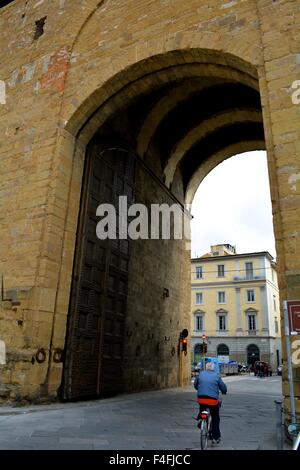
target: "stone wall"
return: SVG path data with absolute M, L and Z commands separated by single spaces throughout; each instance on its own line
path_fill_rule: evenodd
M 168 240 L 139 240 L 131 242 L 130 274 L 128 300 L 127 323 L 127 329 L 129 336 L 125 338 L 125 359 L 124 363 L 126 390 L 134 390 L 179 386 L 180 381 L 178 348 L 180 332 L 184 328 L 189 329 L 190 320 L 189 312 L 186 308 L 190 301 L 189 294 L 186 288 L 189 282 L 190 268 L 189 263 L 190 251 L 186 249 L 186 241 Z M 149 174 L 145 169 L 138 165 L 136 202 L 144 203 L 148 208 L 153 201 L 170 205 L 174 202 L 169 195 L 157 181 L 150 178 Z M 190 357 L 186 356 L 184 361 L 185 367 L 185 383 L 190 378 Z M 164 296 L 166 288 L 169 296 Z
M 64 347 L 82 173 L 86 146 L 93 135 L 114 112 L 158 83 L 168 83 L 171 74 L 179 79 L 189 66 L 197 73 L 195 66 L 217 64 L 229 78 L 236 72 L 225 70 L 227 65 L 237 69 L 241 80 L 257 81 L 261 96 L 273 211 L 281 299 L 300 297 L 300 247 L 299 109 L 291 100 L 292 82 L 300 78 L 299 41 L 300 13 L 296 3 L 288 0 L 215 1 L 183 0 L 53 0 L 49 2 L 16 0 L 0 10 L 1 76 L 6 85 L 6 104 L 0 104 L 1 166 L 0 185 L 0 270 L 3 274 L 5 297 L 14 301 L 2 302 L 0 317 L 1 340 L 6 342 L 8 363 L 1 367 L 1 397 L 35 397 L 55 395 L 60 385 L 62 365 L 48 361 L 53 349 Z M 165 310 L 159 325 L 161 333 L 156 342 L 164 336 L 168 321 L 172 320 L 171 344 L 185 323 L 189 306 L 180 283 L 189 276 L 179 274 L 180 266 L 187 270 L 186 253 L 181 246 L 168 246 L 159 265 L 159 276 L 153 267 L 163 249 L 151 243 L 142 250 L 149 277 L 143 281 L 145 286 L 150 284 L 159 300 L 162 280 L 170 286 L 171 298 L 153 302 L 156 318 Z M 159 348 L 159 379 L 149 379 L 147 386 L 175 384 L 176 365 L 169 364 L 169 345 Z M 141 265 L 131 268 L 140 281 L 131 290 L 132 311 L 139 311 L 152 297 L 148 291 L 144 293 L 142 303 L 137 303 L 137 292 L 142 289 Z M 142 369 L 150 371 L 144 377 L 152 377 L 150 365 L 134 359 L 128 370 L 128 377 Z M 41 364 L 30 362 L 40 347 L 46 349 L 46 361 Z M 144 335 L 154 323 L 147 317 L 142 327 Z M 131 341 L 127 347 L 127 355 L 133 354 L 137 345 Z M 296 397 L 300 395 L 299 380 L 295 386 Z M 247 150 L 247 146 L 237 146 L 233 151 Z M 286 372 L 284 392 L 288 396 Z

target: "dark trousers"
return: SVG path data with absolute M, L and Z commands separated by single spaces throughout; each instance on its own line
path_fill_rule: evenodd
M 218 439 L 221 437 L 220 428 L 220 419 L 219 412 L 220 404 L 213 406 L 204 405 L 200 405 L 200 412 L 209 407 L 212 419 L 212 438 L 214 439 Z

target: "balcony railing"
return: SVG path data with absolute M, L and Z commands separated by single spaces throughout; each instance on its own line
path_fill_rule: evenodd
M 237 276 L 233 277 L 233 280 L 236 281 L 241 281 L 258 280 L 265 280 L 265 275 L 258 275 L 252 276 L 248 275 L 246 276 Z

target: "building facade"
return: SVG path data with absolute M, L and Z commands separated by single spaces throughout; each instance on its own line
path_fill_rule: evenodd
M 206 335 L 207 356 L 219 356 L 222 361 L 232 360 L 252 364 L 257 360 L 269 362 L 274 370 L 281 362 L 280 308 L 276 266 L 271 255 L 267 252 L 237 254 L 235 247 L 227 244 L 211 246 L 211 252 L 199 258 L 193 259 L 191 272 L 192 280 L 192 360 L 196 364 L 202 354 L 203 343 L 202 335 Z

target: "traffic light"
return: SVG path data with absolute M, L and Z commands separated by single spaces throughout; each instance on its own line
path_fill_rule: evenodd
M 206 354 L 207 352 L 207 343 L 205 343 L 203 342 L 200 346 L 199 350 L 201 347 L 201 352 L 202 354 Z
M 187 340 L 188 339 L 184 338 L 182 340 L 182 353 L 183 351 L 186 355 L 187 353 Z
M 186 356 L 187 352 L 187 341 L 188 331 L 187 329 L 183 329 L 180 334 L 181 349 L 185 354 Z

